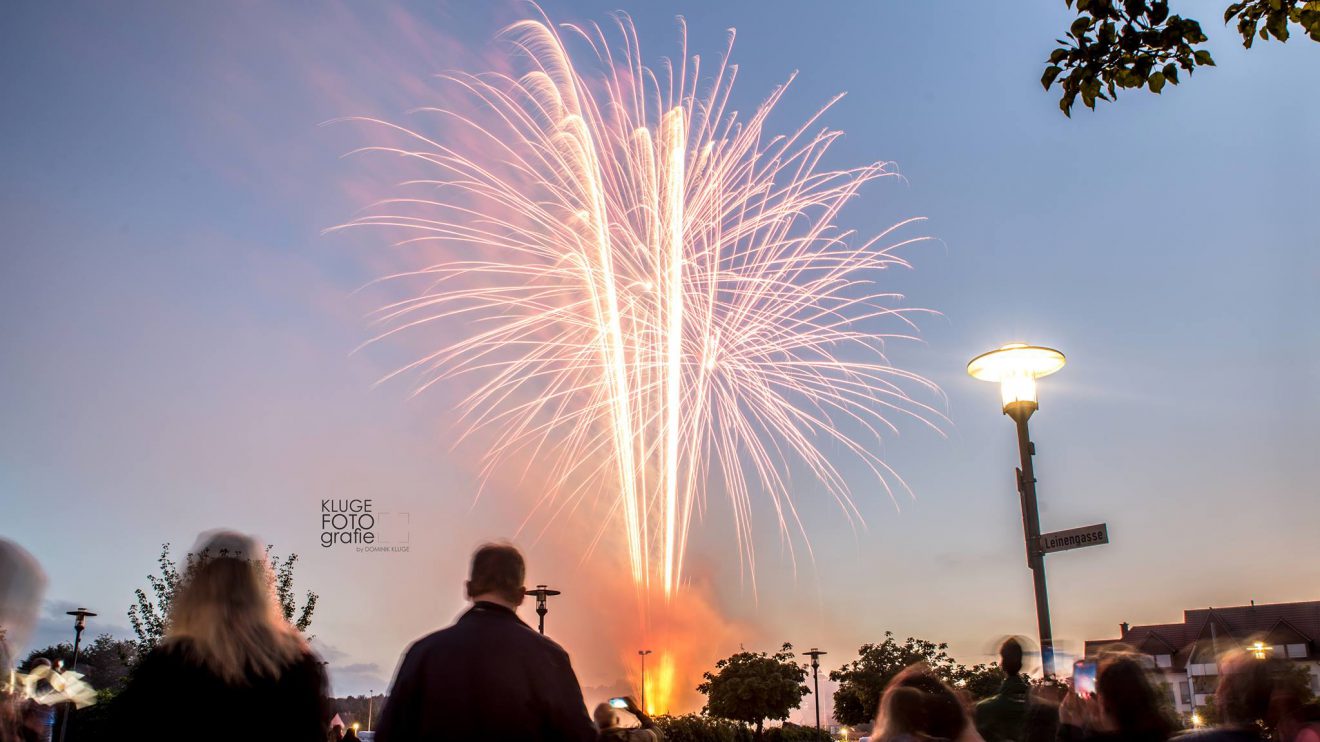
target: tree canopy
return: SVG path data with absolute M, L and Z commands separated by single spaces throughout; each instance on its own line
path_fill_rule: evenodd
M 143 656 L 157 645 L 166 632 L 168 618 L 173 600 L 180 586 L 189 573 L 205 562 L 206 554 L 187 553 L 182 574 L 170 554 L 170 543 L 164 543 L 158 559 L 160 575 L 147 575 L 152 596 L 140 588 L 135 590 L 136 603 L 127 610 L 130 623 L 138 639 L 138 651 Z M 285 619 L 289 621 L 300 631 L 304 632 L 309 628 L 318 598 L 317 593 L 306 591 L 301 609 L 297 608 L 293 582 L 293 572 L 298 556 L 292 553 L 282 561 L 272 553 L 272 546 L 266 546 L 266 558 L 271 566 L 271 588 L 275 593 Z
M 859 649 L 857 659 L 830 673 L 828 678 L 840 684 L 834 694 L 834 717 L 842 724 L 864 724 L 874 720 L 881 695 L 890 680 L 907 666 L 923 661 L 942 679 L 950 683 L 954 682 L 960 666 L 947 653 L 947 645 L 909 637 L 901 644 L 895 641 L 893 632 L 886 631 L 884 642 L 863 644 Z
M 785 643 L 779 652 L 772 654 L 742 651 L 717 662 L 714 673 L 708 672 L 703 674 L 705 681 L 696 688 L 707 697 L 706 714 L 754 725 L 757 739 L 762 739 L 764 721 L 768 719 L 783 720 L 799 705 L 809 690 L 805 683 L 807 669 L 793 661 L 794 655 L 790 644 Z
M 883 642 L 863 644 L 858 651 L 858 658 L 829 674 L 829 678 L 839 684 L 834 695 L 834 717 L 842 724 L 864 724 L 875 720 L 880 699 L 889 682 L 902 670 L 914 664 L 923 663 L 945 682 L 968 693 L 977 700 L 997 694 L 1006 676 L 998 664 L 977 664 L 969 667 L 958 663 L 947 653 L 947 644 L 909 637 L 900 644 L 888 630 Z
M 136 643 L 130 640 L 118 639 L 107 633 L 102 633 L 89 643 L 85 643 L 80 647 L 77 668 L 85 677 L 86 682 L 98 691 L 116 692 L 122 688 L 136 659 Z M 63 661 L 65 668 L 73 669 L 73 645 L 67 642 L 62 643 L 31 651 L 19 668 L 24 672 L 32 671 L 34 660 L 44 657 L 53 664 Z
M 1094 110 L 1096 100 L 1114 101 L 1120 88 L 1133 89 L 1145 88 L 1158 95 L 1166 84 L 1178 85 L 1181 71 L 1190 76 L 1196 68 L 1216 65 L 1209 51 L 1199 46 L 1208 40 L 1198 21 L 1171 13 L 1168 0 L 1064 0 L 1077 14 L 1064 38 L 1057 40 L 1060 46 L 1051 52 L 1041 82 L 1047 91 L 1057 82 L 1062 92 L 1058 107 L 1069 117 L 1078 95 L 1085 106 Z M 1290 28 L 1295 26 L 1315 41 L 1320 41 L 1320 0 L 1248 0 L 1230 3 L 1224 12 L 1224 23 L 1234 22 L 1246 48 L 1258 39 L 1285 41 L 1291 36 Z

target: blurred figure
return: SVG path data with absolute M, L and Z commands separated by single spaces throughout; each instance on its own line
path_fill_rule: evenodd
M 31 711 L 48 711 L 53 725 L 53 708 L 33 709 L 17 688 L 10 687 L 10 671 L 25 648 L 28 635 L 38 616 L 46 579 L 36 560 L 25 549 L 6 539 L 0 538 L 0 672 L 4 673 L 0 680 L 0 742 L 39 738 L 40 734 L 50 735 L 48 729 L 43 732 L 44 719 L 25 718 Z
M 1084 739 L 1094 741 L 1105 740 L 1143 742 L 1162 742 L 1172 736 L 1177 727 L 1161 705 L 1161 692 L 1151 679 L 1145 666 L 1131 656 L 1119 654 L 1101 659 L 1096 676 L 1096 691 L 1093 697 L 1083 697 L 1075 693 L 1069 693 L 1060 709 L 1059 740 L 1067 742 Z
M 405 652 L 376 728 L 376 742 L 495 739 L 595 741 L 598 732 L 588 716 L 580 687 L 566 651 L 519 620 L 515 610 L 524 601 L 525 562 L 516 548 L 506 544 L 485 544 L 474 553 L 465 592 L 474 605 L 452 626 L 418 640 Z
M 357 730 L 353 727 L 348 727 L 342 738 L 343 742 L 359 742 L 359 738 L 357 734 Z
M 132 729 L 135 740 L 181 740 L 227 742 L 235 737 L 233 723 L 239 723 L 244 739 L 323 742 L 327 734 L 326 722 L 331 716 L 324 668 L 296 629 L 285 620 L 272 590 L 272 578 L 263 551 L 253 539 L 232 532 L 205 533 L 194 551 L 199 560 L 187 573 L 174 597 L 165 638 L 141 662 L 117 702 L 121 728 Z
M 653 721 L 637 704 L 631 696 L 625 696 L 626 710 L 640 723 L 640 727 L 633 727 L 624 716 L 621 709 L 616 708 L 607 702 L 599 704 L 594 710 L 593 718 L 600 730 L 598 739 L 602 741 L 637 742 L 661 742 L 664 738 L 662 733 L 656 726 Z
M 1215 727 L 1186 735 L 1189 741 L 1200 742 L 1250 742 L 1268 738 L 1268 731 L 1276 725 L 1272 715 L 1278 679 L 1283 669 L 1279 660 L 1257 658 L 1244 652 L 1231 652 L 1219 662 L 1219 679 L 1215 695 L 1215 705 L 1222 722 Z
M 982 739 L 954 691 L 942 681 L 923 663 L 918 663 L 903 670 L 889 682 L 881 700 L 872 738 L 878 742 L 911 742 L 915 740 L 943 739 L 958 742 L 981 742 Z
M 1024 650 L 1019 639 L 1010 637 L 1001 644 L 999 651 L 1001 668 L 1006 675 L 998 693 L 976 704 L 974 717 L 977 730 L 987 742 L 1053 742 L 1057 734 L 1058 718 L 1058 698 L 1051 698 L 1051 690 L 1047 687 L 1033 693 L 1027 678 L 1022 674 Z
M 1017 639 L 1009 637 L 999 648 L 1000 667 L 1006 675 L 997 694 L 977 703 L 975 709 L 975 722 L 977 730 L 987 742 L 1022 742 L 1025 737 L 1029 691 L 1029 684 L 1022 675 L 1023 649 Z

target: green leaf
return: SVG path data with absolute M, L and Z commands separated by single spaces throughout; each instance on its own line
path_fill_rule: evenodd
M 1087 17 L 1080 17 L 1071 24 L 1070 31 L 1074 37 L 1079 37 L 1091 28 L 1093 20 Z
M 1165 66 L 1163 70 L 1164 76 L 1169 83 L 1176 85 L 1178 84 L 1177 69 L 1174 64 L 1170 63 Z
M 1209 51 L 1205 50 L 1198 50 L 1194 52 L 1194 57 L 1196 64 L 1204 66 L 1215 66 L 1215 63 Z
M 1062 71 L 1062 68 L 1058 66 L 1051 66 L 1046 68 L 1042 77 L 1041 82 L 1045 90 L 1049 90 L 1054 81 Z
M 1151 92 L 1158 94 L 1160 93 L 1165 83 L 1165 76 L 1159 72 L 1151 74 L 1147 81 L 1148 86 Z
M 1049 61 L 1052 64 L 1057 64 L 1067 56 L 1067 50 L 1060 48 L 1061 49 L 1056 49 L 1050 54 Z

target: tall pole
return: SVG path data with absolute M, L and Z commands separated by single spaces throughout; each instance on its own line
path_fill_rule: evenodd
M 815 718 L 817 731 L 821 732 L 820 701 L 818 668 L 819 670 L 819 656 L 827 654 L 827 652 L 815 648 L 808 651 L 805 654 L 811 657 L 811 665 L 813 673 L 814 692 L 815 700 Z
M 1032 570 L 1041 653 L 1042 671 L 1045 676 L 1054 676 L 1053 647 L 1046 582 L 1044 555 L 1040 547 L 1040 528 L 1033 462 L 1034 444 L 1030 441 L 1028 419 L 1037 407 L 1035 402 L 1019 401 L 1006 406 L 1004 412 L 1016 422 L 1021 465 L 1017 472 L 1017 478 L 1023 516 L 1025 543 L 1028 567 Z
M 369 689 L 369 707 L 367 723 L 369 733 L 372 729 L 372 719 L 374 708 L 374 689 Z
M 75 617 L 75 641 L 71 671 L 76 671 L 79 657 L 81 636 L 86 626 L 86 618 L 97 614 L 81 607 L 76 610 L 65 613 Z M 64 742 L 69 720 L 70 711 L 66 702 L 59 736 L 60 742 Z M 67 681 L 64 686 L 67 688 Z
M 647 648 L 646 650 L 639 650 L 638 653 L 641 659 L 641 680 L 640 703 L 641 709 L 648 714 L 646 703 L 646 656 L 653 652 Z

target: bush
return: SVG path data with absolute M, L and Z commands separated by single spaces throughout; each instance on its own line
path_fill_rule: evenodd
M 785 722 L 783 726 L 766 729 L 765 739 L 769 742 L 831 742 L 832 739 L 828 733 L 823 730 L 818 732 L 814 726 L 803 726 Z
M 697 714 L 686 714 L 678 716 L 662 716 L 655 718 L 655 723 L 663 733 L 666 742 L 751 742 L 752 733 L 744 726 L 736 722 Z

